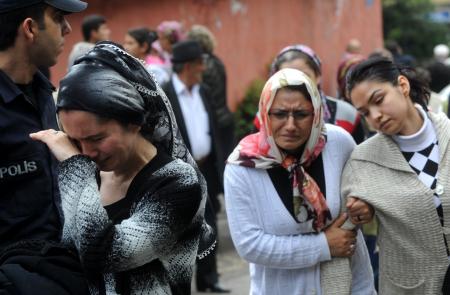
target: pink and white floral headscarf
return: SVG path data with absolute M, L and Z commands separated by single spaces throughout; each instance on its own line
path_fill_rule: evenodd
M 320 94 L 317 88 L 307 75 L 300 71 L 293 69 L 282 69 L 273 75 L 266 83 L 260 96 L 258 118 L 261 123 L 261 127 L 259 132 L 249 135 L 242 139 L 228 159 L 228 163 L 259 169 L 269 169 L 280 165 L 288 170 L 291 174 L 294 198 L 294 211 L 297 221 L 309 223 L 312 231 L 318 232 L 322 230 L 331 216 L 324 197 L 318 185 L 310 175 L 303 168 L 310 165 L 313 160 L 317 158 L 324 147 L 326 142 L 326 130 L 323 119 L 323 108 Z M 314 111 L 314 117 L 310 136 L 306 143 L 302 154 L 299 158 L 288 154 L 279 148 L 275 142 L 270 125 L 270 118 L 268 114 L 278 90 L 286 86 L 294 86 L 304 84 L 311 98 Z M 300 201 L 295 202 L 296 198 Z

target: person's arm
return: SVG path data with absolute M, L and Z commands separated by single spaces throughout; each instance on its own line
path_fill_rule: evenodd
M 352 283 L 351 294 L 362 295 L 369 295 L 376 294 L 374 286 L 374 281 L 372 268 L 370 263 L 370 259 L 363 235 L 360 229 L 357 229 L 356 246 L 355 252 L 351 259 Z M 361 183 L 358 179 L 352 167 L 351 160 L 348 160 L 343 171 L 341 181 L 341 204 L 346 204 L 348 194 L 353 193 L 358 193 L 362 192 L 360 187 Z M 345 224 L 349 227 L 354 227 L 351 217 Z M 342 208 L 341 210 L 346 210 L 346 208 Z
M 341 186 L 342 204 L 345 204 L 350 218 L 351 222 L 356 225 L 363 224 L 371 222 L 374 216 L 374 208 L 370 204 L 363 200 L 357 197 L 364 196 L 363 188 L 363 184 L 358 180 L 358 175 L 355 171 L 352 166 L 352 162 L 351 160 L 346 163 L 343 171 L 341 181 Z
M 374 280 L 372 268 L 370 262 L 369 256 L 362 232 L 358 230 L 356 249 L 354 254 L 351 258 L 352 280 L 351 294 L 358 295 L 369 295 L 376 294 L 374 284 Z
M 330 260 L 331 256 L 326 237 L 324 233 L 299 235 L 279 235 L 266 233 L 260 225 L 255 212 L 253 199 L 258 198 L 258 196 L 251 195 L 250 186 L 254 185 L 248 177 L 245 170 L 240 167 L 232 165 L 227 165 L 224 178 L 225 186 L 225 192 L 226 208 L 231 235 L 236 248 L 240 256 L 246 260 L 253 263 L 275 268 L 291 269 L 312 267 L 322 261 Z M 277 218 L 276 216 L 267 214 L 267 218 Z M 266 220 L 263 222 L 270 222 L 270 220 Z
M 181 234 L 187 229 L 196 213 L 201 201 L 200 189 L 194 169 L 184 169 L 185 166 L 171 166 L 178 171 L 167 171 L 176 175 L 184 174 L 184 181 L 178 181 L 169 177 L 165 181 L 165 185 L 160 188 L 156 192 L 146 193 L 133 209 L 132 215 L 118 224 L 112 224 L 100 201 L 100 196 L 95 177 L 95 164 L 84 156 L 76 156 L 63 161 L 60 165 L 60 186 L 63 210 L 65 217 L 64 236 L 69 236 L 78 250 L 84 267 L 89 271 L 112 272 L 119 272 L 135 268 L 179 250 L 176 245 Z

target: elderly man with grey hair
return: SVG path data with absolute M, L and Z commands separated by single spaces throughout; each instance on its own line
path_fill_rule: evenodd
M 221 141 L 225 155 L 229 155 L 235 146 L 234 127 L 234 118 L 227 105 L 227 79 L 225 66 L 219 57 L 213 54 L 217 44 L 216 39 L 211 31 L 207 27 L 200 25 L 193 25 L 188 34 L 188 39 L 197 41 L 201 46 L 205 56 L 205 68 L 202 79 L 203 83 L 207 85 L 210 91 L 209 101 L 216 115 L 218 128 L 220 129 Z

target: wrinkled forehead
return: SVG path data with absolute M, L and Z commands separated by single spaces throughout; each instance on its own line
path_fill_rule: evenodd
M 299 109 L 312 108 L 312 102 L 310 96 L 305 87 L 298 86 L 300 87 L 285 87 L 278 89 L 277 93 L 276 93 L 270 109 L 275 109 L 279 108 L 284 109 L 293 109 L 291 110 Z

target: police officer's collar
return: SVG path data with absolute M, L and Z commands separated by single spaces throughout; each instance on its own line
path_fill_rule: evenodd
M 17 97 L 23 94 L 22 90 L 16 85 L 6 73 L 0 70 L 0 96 L 2 100 L 6 103 L 10 103 L 12 101 Z M 41 72 L 37 71 L 33 78 L 32 83 L 42 89 L 46 90 L 50 93 L 56 89 L 45 76 Z

